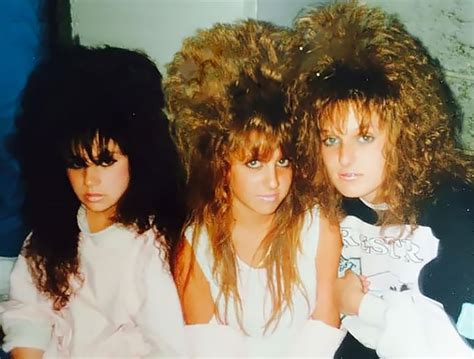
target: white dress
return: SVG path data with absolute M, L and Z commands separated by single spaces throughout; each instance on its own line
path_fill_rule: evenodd
M 319 321 L 310 320 L 310 316 L 315 308 L 317 287 L 315 262 L 319 236 L 319 210 L 315 208 L 306 214 L 300 242 L 302 250 L 298 253 L 296 265 L 305 291 L 294 288 L 293 297 L 293 310 L 285 308 L 276 328 L 272 326 L 265 332 L 265 325 L 270 315 L 272 303 L 267 285 L 266 269 L 262 268 L 254 268 L 237 258 L 238 272 L 238 281 L 237 285 L 242 304 L 242 322 L 246 334 L 243 333 L 238 323 L 233 300 L 229 299 L 227 325 L 220 325 L 214 317 L 208 325 L 186 325 L 193 353 L 197 356 L 209 355 L 272 356 L 314 355 L 330 356 L 336 350 L 346 332 L 330 327 Z M 219 293 L 219 282 L 212 274 L 213 258 L 207 233 L 202 231 L 195 250 L 196 260 L 210 285 L 212 297 L 216 303 Z M 192 239 L 192 227 L 186 230 L 186 238 L 191 245 Z M 220 313 L 225 313 L 224 300 L 219 300 Z M 206 340 L 206 331 L 210 337 L 215 336 L 214 340 Z

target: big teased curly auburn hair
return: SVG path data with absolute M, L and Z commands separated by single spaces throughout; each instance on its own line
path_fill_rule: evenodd
M 384 178 L 379 195 L 391 208 L 380 220 L 382 224 L 397 224 L 408 223 L 416 226 L 418 201 L 430 197 L 438 184 L 450 175 L 472 182 L 472 160 L 459 149 L 460 112 L 452 94 L 446 83 L 439 63 L 432 58 L 422 44 L 406 30 L 397 18 L 380 10 L 351 2 L 309 10 L 294 21 L 296 33 L 291 44 L 296 81 L 289 91 L 291 106 L 302 123 L 302 130 L 305 134 L 304 143 L 309 144 L 306 155 L 318 169 L 314 183 L 319 202 L 332 218 L 342 218 L 341 195 L 330 182 L 320 155 L 320 129 L 335 119 L 343 121 L 349 107 L 353 106 L 361 121 L 360 125 L 363 132 L 367 127 L 370 114 L 376 114 L 380 119 L 379 125 L 387 131 L 387 143 L 384 149 L 386 160 Z
M 144 54 L 129 50 L 109 47 L 93 49 L 75 46 L 43 62 L 35 71 L 29 81 L 22 103 L 22 112 L 17 122 L 18 134 L 16 141 L 26 192 L 25 215 L 32 232 L 23 250 L 36 287 L 52 301 L 55 309 L 61 309 L 67 304 L 73 292 L 73 280 L 82 280 L 78 255 L 79 231 L 76 216 L 80 203 L 73 191 L 66 175 L 68 160 L 76 155 L 92 158 L 93 152 L 104 153 L 110 141 L 118 145 L 122 153 L 128 157 L 130 176 L 129 186 L 118 202 L 114 221 L 133 228 L 140 234 L 153 227 L 157 230 L 157 239 L 166 254 L 171 242 L 178 237 L 184 218 L 184 202 L 180 200 L 182 175 L 177 152 L 168 130 L 168 121 L 163 111 L 164 98 L 161 86 L 161 75 L 153 62 Z
M 191 214 L 188 224 L 193 230 L 192 244 L 194 248 L 203 230 L 208 234 L 214 260 L 213 273 L 220 286 L 219 300 L 223 300 L 225 311 L 221 314 L 216 304 L 217 318 L 226 323 L 228 301 L 233 297 L 238 320 L 242 329 L 240 297 L 237 286 L 237 267 L 235 251 L 231 238 L 233 222 L 232 211 L 232 195 L 228 181 L 232 160 L 266 159 L 276 149 L 281 149 L 284 155 L 292 160 L 293 180 L 290 192 L 278 209 L 271 229 L 260 245 L 261 253 L 266 253 L 260 265 L 267 270 L 267 284 L 271 293 L 273 308 L 266 326 L 276 325 L 284 308 L 292 306 L 292 292 L 298 288 L 303 290 L 296 264 L 296 258 L 305 211 L 313 205 L 314 198 L 310 193 L 311 183 L 301 169 L 301 164 L 295 150 L 295 136 L 298 132 L 286 107 L 285 92 L 282 84 L 283 44 L 289 35 L 285 30 L 264 22 L 250 20 L 240 23 L 224 25 L 219 24 L 185 41 L 182 48 L 168 67 L 169 71 L 165 86 L 169 112 L 177 142 L 186 164 L 188 175 L 188 202 Z

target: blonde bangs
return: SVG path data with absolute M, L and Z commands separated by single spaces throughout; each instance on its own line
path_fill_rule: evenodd
M 259 121 L 258 126 L 251 126 L 254 121 L 252 119 L 246 129 L 231 134 L 229 138 L 229 144 L 228 149 L 231 158 L 240 161 L 248 161 L 256 159 L 264 161 L 269 161 L 276 149 L 280 149 L 283 156 L 291 156 L 292 151 L 290 148 L 291 145 L 290 138 L 284 131 L 275 130 L 263 121 Z

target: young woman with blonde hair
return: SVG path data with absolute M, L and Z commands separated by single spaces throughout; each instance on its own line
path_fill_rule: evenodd
M 239 355 L 243 356 L 294 355 L 332 356 L 345 334 L 339 328 L 339 315 L 334 300 L 334 288 L 341 242 L 336 224 L 330 223 L 318 207 L 311 185 L 312 171 L 307 171 L 304 157 L 300 156 L 296 143 L 297 125 L 286 108 L 286 97 L 282 79 L 283 50 L 288 32 L 264 22 L 247 21 L 231 25 L 217 25 L 185 41 L 182 49 L 170 65 L 166 87 L 169 104 L 168 108 L 188 173 L 188 197 L 191 215 L 175 255 L 174 274 L 180 296 L 193 355 Z

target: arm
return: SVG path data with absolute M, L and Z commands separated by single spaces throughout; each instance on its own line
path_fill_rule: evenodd
M 351 333 L 358 340 L 365 346 L 376 350 L 378 355 L 382 357 L 427 356 L 468 356 L 472 355 L 470 350 L 457 334 L 448 317 L 441 306 L 426 297 L 408 291 L 404 292 L 389 292 L 384 294 L 383 298 L 370 294 L 365 294 L 367 282 L 360 278 L 350 271 L 347 271 L 344 277 L 338 280 L 338 300 L 342 313 L 350 315 L 344 319 L 343 324 Z
M 36 349 L 28 348 L 16 348 L 11 351 L 10 355 L 12 359 L 42 359 L 43 357 L 44 351 Z
M 421 270 L 419 282 L 421 292 L 428 297 L 442 304 L 444 309 L 456 326 L 458 331 L 470 344 L 474 349 L 474 275 L 473 264 L 474 242 L 474 190 L 471 186 L 463 184 L 453 184 L 454 188 L 450 186 L 439 191 L 435 203 L 430 205 L 425 212 L 425 220 L 435 236 L 439 239 L 439 244 L 437 256 Z
M 333 356 L 346 334 L 346 330 L 339 330 L 340 318 L 336 300 L 336 284 L 339 261 L 342 245 L 339 228 L 337 224 L 331 222 L 324 216 L 320 213 L 319 242 L 316 257 L 317 289 L 316 306 L 310 318 L 302 329 L 298 334 L 296 341 L 290 350 L 290 356 L 334 357 Z
M 344 326 L 365 346 L 376 350 L 378 355 L 382 357 L 427 356 L 437 356 L 470 355 L 470 350 L 457 334 L 448 317 L 441 307 L 436 303 L 420 295 L 409 292 L 393 292 L 385 293 L 383 298 L 370 294 L 363 294 L 365 287 L 364 281 L 350 271 L 347 271 L 344 277 L 338 280 L 338 293 L 341 312 L 351 315 L 344 320 Z
M 138 280 L 141 285 L 140 288 L 142 293 L 143 301 L 139 311 L 136 315 L 135 322 L 140 328 L 143 335 L 152 348 L 149 355 L 156 356 L 184 356 L 187 352 L 186 344 L 183 340 L 184 334 L 184 323 L 177 291 L 167 264 L 162 257 L 161 252 L 156 245 L 151 237 L 146 249 L 147 253 L 139 257 L 146 263 L 142 270 L 138 269 Z
M 20 256 L 17 261 L 11 274 L 10 300 L 0 304 L 0 315 L 1 323 L 5 336 L 3 344 L 3 349 L 7 352 L 11 351 L 15 349 L 13 354 L 21 358 L 29 349 L 32 356 L 42 354 L 46 350 L 50 343 L 52 333 L 53 319 L 53 312 L 49 301 L 40 294 L 36 288 L 29 273 L 26 261 L 24 257 Z
M 342 246 L 342 241 L 340 235 L 338 224 L 330 223 L 326 217 L 322 215 L 320 217 L 320 228 L 319 241 L 316 258 L 317 288 L 317 304 L 315 309 L 310 318 L 316 320 L 320 320 L 329 325 L 334 327 L 339 328 L 340 324 L 340 318 L 335 295 L 335 286 L 337 278 L 339 262 Z
M 239 356 L 246 356 L 246 339 L 244 335 L 238 331 L 226 325 L 217 324 L 212 320 L 215 312 L 215 307 L 211 292 L 210 286 L 195 257 L 192 246 L 184 239 L 178 253 L 173 272 L 181 303 L 184 317 L 186 323 L 185 330 L 185 337 L 190 347 L 190 353 L 192 357 Z
M 369 293 L 364 296 L 361 302 L 358 316 L 352 316 L 344 319 L 344 326 L 365 346 L 376 349 L 378 355 L 385 358 L 413 356 L 442 356 L 446 357 L 457 356 L 472 356 L 472 351 L 466 343 L 460 338 L 445 312 L 438 304 L 428 298 L 408 292 L 400 292 L 386 293 L 382 299 Z
M 210 286 L 194 256 L 193 250 L 190 244 L 184 239 L 182 245 L 177 255 L 177 258 L 173 272 L 175 281 L 180 299 L 184 317 L 186 324 L 200 324 L 209 323 L 213 316 L 215 311 L 214 302 L 211 293 Z

